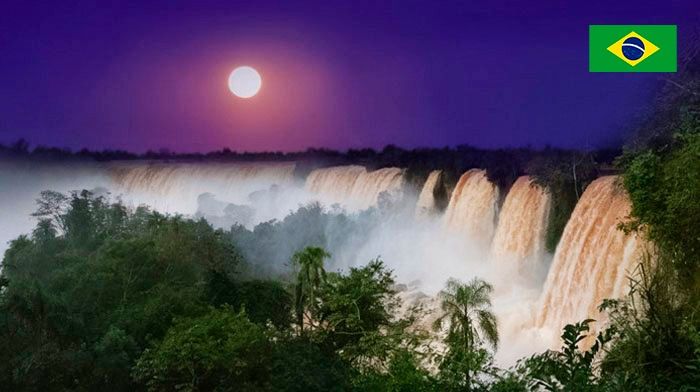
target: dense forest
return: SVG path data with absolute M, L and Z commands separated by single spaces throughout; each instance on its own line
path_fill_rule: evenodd
M 266 390 L 293 391 L 480 391 L 694 391 L 700 384 L 700 84 L 700 57 L 691 52 L 676 75 L 662 86 L 656 106 L 615 162 L 632 201 L 631 220 L 619 229 L 638 232 L 654 244 L 630 277 L 631 291 L 627 297 L 599 304 L 611 321 L 603 330 L 590 337 L 594 320 L 571 320 L 561 333 L 562 349 L 533 355 L 504 370 L 494 365 L 493 355 L 500 342 L 491 303 L 492 285 L 480 279 L 449 281 L 439 295 L 442 314 L 431 327 L 440 333 L 443 350 L 434 350 L 428 332 L 414 323 L 425 309 L 401 310 L 396 279 L 379 258 L 344 272 L 331 272 L 332 256 L 322 246 L 330 240 L 323 233 L 294 240 L 288 251 L 288 273 L 274 276 L 258 266 L 274 257 L 265 246 L 279 233 L 318 219 L 329 219 L 318 206 L 305 206 L 286 220 L 250 230 L 238 227 L 215 229 L 204 220 L 163 215 L 144 206 L 131 210 L 118 201 L 84 191 L 65 194 L 45 190 L 38 201 L 35 230 L 12 241 L 3 258 L 0 288 L 0 389 L 18 391 L 110 390 L 191 391 Z M 518 174 L 529 173 L 558 197 L 552 216 L 557 226 L 562 228 L 579 194 L 616 154 L 592 152 L 508 150 L 489 152 L 467 148 L 408 151 L 389 146 L 380 152 L 365 150 L 342 153 L 314 149 L 303 154 L 323 156 L 322 164 L 361 163 L 373 167 L 400 166 L 419 179 L 437 167 L 453 176 L 468 167 L 485 167 L 500 186 L 509 186 Z M 141 156 L 120 152 L 90 153 L 28 148 L 24 141 L 2 149 L 7 154 L 83 156 L 93 159 L 162 159 L 167 152 Z M 298 155 L 274 153 L 244 159 L 300 159 Z M 584 338 L 595 341 L 586 351 L 579 347 Z M 548 236 L 548 247 L 556 246 L 557 233 Z M 219 155 L 244 157 L 224 149 Z

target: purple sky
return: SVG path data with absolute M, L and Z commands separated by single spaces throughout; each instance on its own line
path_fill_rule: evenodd
M 164 147 L 179 151 L 200 151 L 228 147 L 238 150 L 297 150 L 312 146 L 338 148 L 382 146 L 391 143 L 406 147 L 469 144 L 486 147 L 557 145 L 567 147 L 594 147 L 619 140 L 625 126 L 643 110 L 659 74 L 590 74 L 587 70 L 588 24 L 678 24 L 680 50 L 689 31 L 700 26 L 699 1 L 576 1 L 470 2 L 422 1 L 297 1 L 273 2 L 257 1 L 77 1 L 3 2 L 0 18 L 0 142 L 6 143 L 24 137 L 34 144 L 76 148 L 118 148 L 140 151 Z M 261 73 L 264 85 L 259 95 L 247 101 L 235 97 L 227 90 L 227 76 L 236 65 L 252 65 Z

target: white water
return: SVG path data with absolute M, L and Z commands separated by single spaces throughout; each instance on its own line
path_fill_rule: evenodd
M 488 180 L 484 170 L 472 169 L 463 174 L 459 180 L 451 196 L 444 218 L 444 225 L 449 230 L 463 233 L 466 240 L 476 241 L 488 247 L 495 231 L 497 214 L 498 188 Z
M 551 268 L 547 271 L 550 257 L 544 250 L 544 237 L 550 201 L 549 195 L 522 176 L 512 187 L 499 211 L 497 187 L 490 183 L 483 170 L 470 170 L 462 176 L 452 194 L 445 214 L 427 213 L 435 205 L 431 195 L 440 172 L 431 173 L 420 195 L 408 195 L 402 169 L 391 168 L 369 171 L 357 165 L 314 170 L 305 181 L 294 178 L 294 165 L 281 163 L 229 164 L 192 163 L 129 163 L 56 165 L 0 162 L 0 201 L 3 211 L 0 221 L 0 252 L 7 248 L 7 241 L 31 230 L 35 222 L 30 214 L 35 208 L 34 201 L 44 189 L 67 191 L 103 187 L 132 205 L 147 204 L 162 212 L 205 215 L 213 224 L 225 227 L 237 221 L 249 227 L 266 220 L 282 218 L 302 204 L 319 199 L 327 206 L 338 204 L 347 211 L 358 212 L 370 207 L 381 206 L 362 227 L 362 233 L 342 232 L 333 235 L 347 238 L 346 245 L 330 250 L 334 257 L 334 265 L 344 268 L 361 265 L 380 255 L 401 282 L 421 281 L 414 288 L 433 296 L 451 276 L 466 282 L 476 275 L 496 285 L 494 308 L 498 316 L 504 349 L 497 353 L 497 362 L 509 365 L 515 359 L 555 345 L 562 323 L 577 321 L 591 314 L 602 298 L 624 294 L 626 273 L 635 260 L 636 240 L 626 237 L 616 229 L 617 223 L 627 214 L 629 207 L 625 194 L 615 187 L 613 177 L 600 178 L 586 190 L 563 235 Z
M 296 209 L 303 198 L 297 193 L 289 190 L 295 189 L 293 173 L 295 165 L 291 163 L 118 163 L 107 166 L 108 174 L 113 183 L 113 192 L 125 195 L 127 200 L 134 204 L 144 204 L 162 212 L 190 215 L 197 212 L 203 193 L 211 194 L 211 198 L 221 202 L 222 211 L 228 204 L 257 206 L 250 222 L 242 222 L 248 225 L 275 218 L 281 218 L 291 210 Z M 287 192 L 284 198 L 277 197 L 281 190 Z M 211 202 L 207 207 L 212 210 Z M 213 213 L 217 211 L 207 211 Z
M 502 269 L 510 272 L 510 278 L 541 285 L 541 278 L 546 271 L 548 258 L 545 249 L 545 239 L 550 207 L 550 195 L 526 176 L 517 179 L 508 193 L 500 212 L 498 224 L 491 247 L 491 256 L 492 262 L 499 264 Z
M 434 170 L 429 175 L 418 197 L 415 210 L 415 214 L 417 218 L 429 217 L 434 215 L 438 212 L 434 194 L 437 186 L 439 186 L 439 182 L 442 175 L 442 170 Z
M 395 197 L 400 195 L 404 185 L 403 170 L 398 168 L 385 168 L 372 171 L 367 171 L 363 166 L 340 166 L 313 170 L 309 175 L 306 181 L 306 189 L 314 194 L 316 198 L 328 205 L 338 204 L 349 210 L 355 211 L 364 209 L 377 205 L 382 194 Z
M 630 203 L 616 176 L 600 177 L 588 186 L 571 216 L 556 251 L 551 269 L 544 287 L 542 299 L 536 321 L 538 327 L 560 330 L 565 324 L 588 318 L 599 319 L 602 317 L 596 309 L 604 298 L 618 298 L 625 294 L 628 289 L 629 277 L 640 258 L 641 243 L 635 235 L 626 235 L 616 227 L 623 222 L 630 212 Z

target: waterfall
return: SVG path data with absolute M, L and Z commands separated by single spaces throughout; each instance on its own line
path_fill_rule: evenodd
M 351 210 L 362 210 L 378 204 L 383 193 L 387 195 L 397 195 L 402 191 L 404 184 L 404 170 L 397 168 L 384 168 L 368 172 L 363 166 L 341 166 L 318 169 L 312 171 L 306 179 L 306 189 L 315 195 L 322 202 L 326 204 L 338 204 Z
M 416 206 L 415 212 L 415 216 L 419 218 L 431 216 L 437 213 L 437 208 L 436 201 L 434 197 L 434 193 L 438 185 L 439 187 L 442 173 L 442 170 L 434 170 L 429 175 L 419 195 Z
M 108 166 L 108 173 L 115 186 L 114 193 L 127 195 L 133 202 L 146 204 L 162 212 L 191 214 L 196 211 L 198 197 L 207 191 L 218 198 L 230 203 L 249 204 L 255 192 L 265 192 L 276 186 L 284 186 L 292 183 L 295 165 L 290 163 L 138 163 L 118 163 Z
M 511 360 L 554 344 L 563 325 L 589 317 L 605 321 L 595 310 L 603 299 L 623 296 L 628 288 L 627 277 L 639 258 L 642 241 L 617 229 L 617 225 L 630 213 L 630 202 L 615 177 L 602 177 L 591 183 L 584 192 L 565 229 L 542 287 L 541 283 L 549 256 L 544 249 L 544 238 L 552 196 L 527 177 L 519 177 L 506 196 L 502 208 L 498 209 L 499 189 L 487 178 L 485 170 L 472 169 L 464 173 L 458 181 L 442 216 L 436 213 L 434 191 L 442 182 L 442 171 L 431 171 L 421 191 L 415 208 L 398 209 L 369 219 L 359 219 L 353 229 L 332 234 L 351 238 L 330 250 L 347 267 L 361 265 L 380 254 L 402 283 L 420 280 L 420 289 L 432 294 L 442 288 L 448 276 L 466 281 L 478 275 L 496 286 L 493 301 L 505 347 L 511 347 L 499 360 Z M 161 212 L 205 218 L 216 227 L 229 228 L 233 224 L 243 224 L 250 228 L 258 223 L 283 218 L 303 204 L 317 199 L 327 205 L 339 203 L 352 212 L 381 204 L 385 195 L 402 195 L 405 181 L 404 169 L 386 168 L 370 171 L 361 166 L 343 166 L 318 169 L 311 172 L 303 184 L 295 180 L 293 163 L 256 162 L 252 163 L 110 162 L 68 165 L 0 164 L 0 197 L 7 207 L 0 233 L 0 252 L 5 249 L 8 241 L 31 230 L 35 221 L 30 215 L 41 190 L 107 189 L 130 205 L 146 204 Z M 415 217 L 432 216 L 417 223 Z
M 639 260 L 642 242 L 634 235 L 627 235 L 617 227 L 630 212 L 630 203 L 616 176 L 606 176 L 593 181 L 586 189 L 570 217 L 556 251 L 542 294 L 540 307 L 536 322 L 539 327 L 546 327 L 558 332 L 565 324 L 580 321 L 586 318 L 601 319 L 596 309 L 604 298 L 618 298 L 624 296 L 628 287 L 628 276 Z
M 523 176 L 517 179 L 508 193 L 499 215 L 498 223 L 491 248 L 491 256 L 493 261 L 522 280 L 534 281 L 544 267 L 544 262 L 546 258 L 545 238 L 550 206 L 550 196 L 546 190 L 532 182 L 531 177 Z
M 494 235 L 497 214 L 498 188 L 489 181 L 484 170 L 472 169 L 463 174 L 460 178 L 451 196 L 444 218 L 444 226 L 449 230 L 463 233 L 471 240 L 483 245 L 488 245 Z

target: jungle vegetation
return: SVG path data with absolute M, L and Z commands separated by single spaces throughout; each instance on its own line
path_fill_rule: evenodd
M 117 201 L 83 191 L 65 194 L 45 190 L 38 201 L 35 230 L 12 241 L 2 259 L 0 290 L 0 389 L 11 391 L 459 391 L 698 391 L 700 384 L 700 116 L 700 60 L 697 50 L 681 63 L 680 72 L 667 80 L 659 99 L 638 134 L 616 161 L 632 203 L 631 219 L 619 228 L 643 236 L 651 247 L 630 276 L 630 294 L 624 298 L 605 300 L 600 307 L 611 322 L 591 337 L 594 320 L 574 320 L 562 330 L 562 349 L 535 354 L 507 370 L 493 366 L 493 352 L 500 342 L 490 300 L 491 286 L 483 280 L 449 281 L 439 297 L 443 314 L 435 324 L 445 349 L 435 351 L 428 344 L 428 332 L 414 326 L 421 308 L 401 312 L 394 274 L 378 259 L 340 273 L 326 267 L 333 257 L 318 244 L 319 238 L 298 238 L 289 253 L 289 274 L 270 276 L 252 267 L 261 259 L 273 257 L 265 251 L 265 241 L 274 241 L 275 232 L 313 219 L 313 206 L 278 227 L 274 222 L 255 230 L 215 229 L 205 221 L 161 214 L 143 207 L 132 210 Z M 494 152 L 493 158 L 511 154 L 510 160 L 492 165 L 459 148 L 441 152 L 446 161 L 433 160 L 431 153 L 388 147 L 381 152 L 353 151 L 342 156 L 328 151 L 314 152 L 340 161 L 373 157 L 375 166 L 394 165 L 406 167 L 417 178 L 436 168 L 446 169 L 447 178 L 469 166 L 486 168 L 501 187 L 522 173 L 532 174 L 554 194 L 569 192 L 554 204 L 555 227 L 561 227 L 587 183 L 601 170 L 595 153 L 558 153 L 521 160 L 511 151 Z M 24 142 L 3 149 L 11 154 L 73 154 L 64 151 L 30 150 Z M 75 154 L 103 160 L 129 153 L 109 152 L 96 155 L 86 151 Z M 548 240 L 549 247 L 557 245 L 556 232 Z M 585 350 L 580 343 L 585 339 L 594 342 Z

